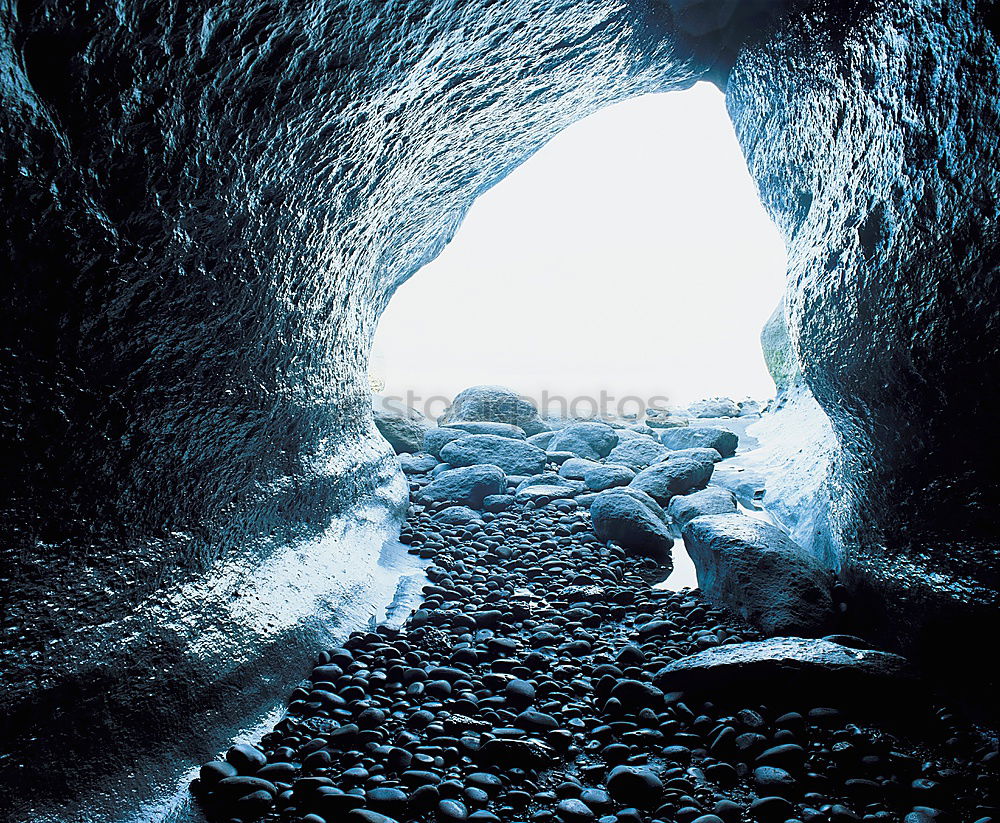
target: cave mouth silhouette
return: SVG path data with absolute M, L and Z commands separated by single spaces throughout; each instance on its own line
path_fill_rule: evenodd
M 765 401 L 776 392 L 758 344 L 760 331 L 784 292 L 785 248 L 780 235 L 761 204 L 725 108 L 724 95 L 712 84 L 698 83 L 690 89 L 643 95 L 609 106 L 570 125 L 473 203 L 457 232 L 439 256 L 396 289 L 378 323 L 369 370 L 377 391 L 434 419 L 460 390 L 476 384 L 508 385 L 553 412 L 571 416 L 637 413 L 652 405 L 679 405 L 720 395 Z

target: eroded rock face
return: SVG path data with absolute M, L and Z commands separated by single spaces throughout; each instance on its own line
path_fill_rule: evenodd
M 789 289 L 786 299 L 791 337 L 801 372 L 843 444 L 837 460 L 831 517 L 840 569 L 870 632 L 914 655 L 966 665 L 976 654 L 955 637 L 974 638 L 985 624 L 997 628 L 998 554 L 995 508 L 1000 492 L 995 471 L 1000 443 L 983 435 L 1000 415 L 1000 394 L 990 388 L 998 371 L 997 201 L 1000 194 L 996 18 L 975 2 L 896 2 L 794 15 L 777 34 L 737 57 L 727 88 L 727 103 L 762 198 L 783 231 L 789 248 Z

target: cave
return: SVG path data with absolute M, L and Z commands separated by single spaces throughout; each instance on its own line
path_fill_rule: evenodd
M 382 543 L 400 531 L 408 493 L 395 456 L 374 428 L 367 366 L 374 328 L 394 289 L 442 251 L 474 200 L 565 127 L 617 101 L 709 81 L 719 86 L 762 202 L 785 238 L 789 259 L 784 305 L 765 329 L 765 346 L 801 439 L 782 456 L 789 485 L 813 490 L 802 544 L 836 570 L 864 639 L 902 654 L 971 713 L 995 724 L 989 642 L 997 632 L 997 444 L 1000 296 L 997 284 L 998 122 L 997 8 L 987 0 L 589 0 L 570 4 L 501 0 L 448 3 L 126 2 L 49 2 L 0 5 L 6 268 L 3 323 L 2 672 L 7 718 L 0 766 L 9 820 L 81 820 L 168 819 L 145 804 L 175 775 L 165 763 L 207 761 L 252 717 L 264 722 L 317 654 L 390 585 L 375 572 Z

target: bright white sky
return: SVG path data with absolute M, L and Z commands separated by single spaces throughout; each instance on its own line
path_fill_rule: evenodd
M 472 384 L 504 384 L 526 395 L 592 396 L 604 391 L 614 395 L 667 396 L 679 404 L 714 395 L 770 397 L 774 390 L 761 354 L 757 335 L 784 290 L 785 253 L 782 241 L 759 202 L 726 113 L 723 94 L 704 82 L 687 91 L 644 96 L 610 107 L 566 129 L 474 204 L 456 235 L 440 256 L 399 288 L 379 324 L 370 373 L 385 383 L 384 394 L 453 395 Z

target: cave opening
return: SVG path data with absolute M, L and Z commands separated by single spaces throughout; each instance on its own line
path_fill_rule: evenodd
M 396 290 L 380 319 L 369 364 L 373 385 L 380 394 L 435 420 L 460 391 L 476 384 L 504 385 L 531 399 L 540 410 L 564 417 L 643 416 L 646 408 L 676 406 L 718 396 L 766 402 L 775 392 L 758 341 L 761 328 L 782 296 L 785 271 L 785 244 L 760 202 L 726 111 L 724 95 L 712 84 L 699 83 L 688 90 L 638 96 L 603 109 L 567 127 L 494 187 L 479 196 L 444 251 Z

